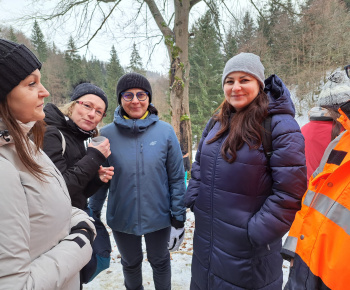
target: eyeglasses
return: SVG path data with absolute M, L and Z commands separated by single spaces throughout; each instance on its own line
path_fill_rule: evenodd
M 94 107 L 90 102 L 76 101 L 76 103 L 81 105 L 86 111 L 90 111 L 95 110 L 95 114 L 99 117 L 101 117 L 101 118 L 106 116 L 106 113 L 102 111 L 95 108 Z
M 346 73 L 349 79 L 350 77 L 350 65 L 348 65 L 344 67 Z
M 128 102 L 132 101 L 134 99 L 135 95 L 134 93 L 130 92 L 122 92 L 121 94 L 124 100 Z M 149 94 L 148 92 L 137 92 L 136 94 L 136 98 L 140 101 L 145 101 L 147 98 Z

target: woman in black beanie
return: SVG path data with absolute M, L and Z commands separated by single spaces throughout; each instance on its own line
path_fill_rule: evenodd
M 95 228 L 87 214 L 76 208 L 72 208 L 68 191 L 64 179 L 53 163 L 41 149 L 43 141 L 43 119 L 45 115 L 43 110 L 44 100 L 49 94 L 42 84 L 40 71 L 41 63 L 27 47 L 4 39 L 0 39 L 0 181 L 1 185 L 0 194 L 1 199 L 0 210 L 0 289 L 79 289 L 80 285 L 79 271 L 90 260 L 92 251 L 91 244 L 95 236 Z M 29 133 L 33 136 L 34 143 L 28 138 Z
M 88 139 L 98 135 L 98 131 L 97 127 L 105 115 L 108 105 L 107 97 L 103 90 L 94 84 L 86 82 L 82 82 L 74 87 L 73 91 L 70 98 L 70 102 L 59 108 L 50 102 L 44 107 L 46 127 L 43 150 L 49 156 L 61 173 L 66 182 L 73 206 L 85 210 L 88 214 L 93 215 L 88 208 L 87 200 L 104 184 L 108 182 L 113 176 L 113 167 L 103 167 L 102 164 L 110 154 L 110 144 L 107 138 L 99 144 L 95 145 L 93 141 L 86 146 Z M 81 283 L 88 283 L 92 279 L 101 271 L 109 267 L 111 247 L 108 233 L 99 217 L 94 216 L 95 224 L 97 231 L 97 236 L 93 246 L 93 257 L 89 263 L 85 266 L 81 272 Z M 104 261 L 104 267 L 99 267 L 97 262 L 99 259 Z M 99 258 L 95 257 L 98 253 Z
M 102 143 L 95 146 L 91 141 L 85 149 L 85 143 L 88 139 L 98 135 L 98 131 L 97 127 L 105 115 L 108 105 L 107 97 L 103 90 L 92 83 L 84 82 L 75 86 L 70 98 L 70 102 L 59 108 L 50 102 L 44 108 L 45 115 L 46 129 L 43 149 L 55 164 L 62 174 L 66 182 L 72 201 L 72 205 L 83 210 L 87 208 L 87 199 L 102 185 L 110 180 L 113 174 L 113 168 L 102 168 L 102 164 L 110 154 L 110 145 L 107 138 Z
M 115 167 L 115 175 L 109 185 L 109 194 L 107 208 L 107 223 L 111 228 L 120 253 L 123 267 L 125 285 L 127 289 L 142 289 L 142 265 L 143 255 L 141 241 L 143 234 L 145 239 L 148 260 L 153 270 L 155 289 L 171 289 L 170 251 L 176 251 L 180 246 L 184 237 L 184 225 L 185 217 L 184 196 L 185 190 L 183 161 L 180 146 L 174 131 L 170 124 L 159 120 L 156 108 L 151 104 L 152 98 L 152 90 L 149 81 L 142 75 L 135 73 L 130 73 L 121 77 L 117 85 L 117 95 L 119 106 L 115 111 L 114 122 L 101 129 L 101 134 L 109 139 L 111 143 L 112 152 L 107 161 L 107 165 Z M 99 214 L 105 199 L 108 187 L 106 186 L 97 192 L 89 201 L 90 208 Z

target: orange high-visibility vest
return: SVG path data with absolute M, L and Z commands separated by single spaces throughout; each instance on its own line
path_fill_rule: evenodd
M 285 243 L 282 249 L 297 254 L 302 259 L 314 276 L 319 277 L 325 285 L 331 289 L 350 289 L 350 152 L 350 132 L 345 131 L 333 141 L 326 150 L 319 167 L 310 179 L 308 189 L 303 197 L 301 210 L 297 213 Z M 350 129 L 350 121 L 340 109 L 342 116 L 338 119 L 348 131 Z

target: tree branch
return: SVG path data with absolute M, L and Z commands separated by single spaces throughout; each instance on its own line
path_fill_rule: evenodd
M 228 12 L 232 17 L 234 19 L 237 21 L 237 19 L 233 14 L 224 1 L 225 0 L 221 0 L 221 3 L 224 5 Z
M 203 0 L 191 0 L 190 3 L 190 10 L 191 10 L 193 6 L 202 1 Z
M 257 11 L 262 18 L 263 19 L 265 20 L 263 21 L 267 21 L 263 14 L 262 14 L 260 10 L 256 5 L 253 0 L 249 0 L 249 1 Z
M 203 0 L 204 2 L 208 7 L 211 11 L 212 14 L 214 18 L 214 23 L 218 31 L 218 36 L 222 44 L 223 42 L 224 44 L 224 41 L 222 37 L 220 26 L 219 24 L 220 22 L 217 11 L 213 8 L 207 0 Z
M 94 33 L 88 40 L 86 43 L 76 49 L 79 49 L 83 47 L 88 46 L 93 39 L 102 28 L 106 22 L 107 20 L 113 12 L 114 10 L 117 6 L 122 0 L 119 0 L 112 8 L 111 10 L 106 17 L 105 17 L 100 25 Z
M 164 37 L 167 36 L 173 36 L 173 32 L 169 27 L 169 26 L 165 21 L 158 8 L 157 5 L 154 0 L 145 0 L 151 12 L 158 27 L 162 33 Z
M 302 16 L 304 14 L 302 13 L 298 13 L 296 12 L 285 4 L 280 1 L 276 0 L 271 1 L 275 4 L 279 5 L 280 6 L 290 13 L 298 16 Z
M 54 18 L 58 18 L 65 15 L 67 12 L 71 10 L 75 7 L 85 3 L 89 1 L 90 0 L 80 0 L 82 1 L 77 1 L 66 6 L 64 10 L 58 13 L 54 14 L 52 14 L 46 17 L 44 15 L 42 18 L 44 21 L 51 20 Z M 58 7 L 58 6 L 59 5 L 55 6 Z

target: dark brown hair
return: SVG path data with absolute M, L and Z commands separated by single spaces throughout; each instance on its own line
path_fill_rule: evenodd
M 268 97 L 261 87 L 258 94 L 258 95 L 251 103 L 238 112 L 237 110 L 225 100 L 223 102 L 216 111 L 220 111 L 212 117 L 221 124 L 221 128 L 212 139 L 207 142 L 209 144 L 213 143 L 226 134 L 228 135 L 221 149 L 221 154 L 224 160 L 231 164 L 237 159 L 237 152 L 246 142 L 250 149 L 258 149 L 262 142 L 261 134 L 262 128 L 261 124 L 268 114 L 268 106 L 269 102 Z
M 18 155 L 21 161 L 28 170 L 37 178 L 42 181 L 44 180 L 41 175 L 46 175 L 42 167 L 33 159 L 32 155 L 38 152 L 42 148 L 45 128 L 44 121 L 37 121 L 28 134 L 32 134 L 35 145 L 35 152 L 33 152 L 33 148 L 30 144 L 30 139 L 23 132 L 20 126 L 15 118 L 11 112 L 7 102 L 7 98 L 0 103 L 0 116 L 11 136 L 13 138 L 15 147 Z

